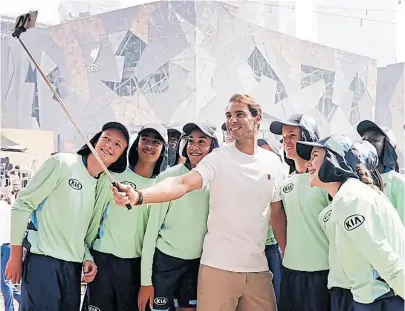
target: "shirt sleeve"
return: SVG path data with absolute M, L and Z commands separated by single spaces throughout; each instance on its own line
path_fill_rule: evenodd
M 156 246 L 158 236 L 166 215 L 172 201 L 156 204 L 151 204 L 147 207 L 150 211 L 143 243 L 141 261 L 141 286 L 152 286 L 152 272 L 153 262 Z
M 395 251 L 387 240 L 386 233 L 393 228 L 384 228 L 381 220 L 381 216 L 375 206 L 360 199 L 356 199 L 345 207 L 338 210 L 338 221 L 339 229 L 336 234 L 345 234 L 347 238 L 353 242 L 355 247 L 364 257 L 378 273 L 383 280 L 400 296 L 404 298 L 405 271 L 403 265 L 400 255 Z
M 223 159 L 223 157 L 221 157 L 220 148 L 216 148 L 209 154 L 202 159 L 197 166 L 192 170 L 198 172 L 201 176 L 203 181 L 201 189 L 202 189 L 208 184 L 213 181 L 218 170 L 221 164 L 221 159 Z
M 22 245 L 29 218 L 32 212 L 36 210 L 43 201 L 51 194 L 61 181 L 63 176 L 63 167 L 60 159 L 58 155 L 51 157 L 43 164 L 24 189 L 19 194 L 12 207 L 11 214 L 11 230 L 10 243 L 13 245 Z
M 102 218 L 108 204 L 112 198 L 112 192 L 110 188 L 111 183 L 107 175 L 104 172 L 100 177 L 97 183 L 96 190 L 96 195 L 95 204 L 90 222 L 85 239 L 85 255 L 84 260 L 93 260 L 89 250 L 93 245 L 98 233 Z
M 169 208 L 171 204 L 171 201 L 162 203 L 150 204 L 142 206 L 143 210 L 143 215 L 142 215 L 144 222 L 146 225 L 143 243 L 142 247 L 141 262 L 141 286 L 152 286 L 152 273 L 153 261 L 158 237 L 160 229 L 164 222 L 165 217 Z M 165 179 L 161 174 L 156 179 L 155 184 Z

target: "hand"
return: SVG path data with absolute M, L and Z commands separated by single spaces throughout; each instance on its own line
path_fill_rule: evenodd
M 22 273 L 22 257 L 18 258 L 18 256 L 11 256 L 6 266 L 5 273 L 6 279 L 10 280 L 13 284 L 17 284 L 21 281 Z
M 139 199 L 139 193 L 132 188 L 132 187 L 128 185 L 124 185 L 118 182 L 117 181 L 118 186 L 120 190 L 118 190 L 115 186 L 111 185 L 112 189 L 115 203 L 120 206 L 122 207 L 126 207 L 126 204 L 130 204 L 131 206 L 136 205 Z
M 84 274 L 82 278 L 82 281 L 86 283 L 89 283 L 93 281 L 97 273 L 97 265 L 91 260 L 86 260 L 83 264 L 83 272 Z
M 141 286 L 138 296 L 138 307 L 139 311 L 145 311 L 147 302 L 148 302 L 149 299 L 149 304 L 150 310 L 153 310 L 154 292 L 154 287 L 152 286 Z

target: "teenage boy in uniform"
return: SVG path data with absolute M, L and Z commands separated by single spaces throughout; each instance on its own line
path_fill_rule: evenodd
M 96 237 L 102 214 L 100 209 L 94 209 L 98 178 L 103 171 L 95 157 L 86 145 L 76 154 L 60 153 L 50 157 L 37 172 L 27 185 L 20 193 L 12 208 L 11 219 L 11 256 L 6 269 L 6 276 L 14 283 L 18 283 L 22 277 L 21 299 L 20 310 L 25 311 L 67 311 L 80 310 L 82 263 L 84 272 L 84 282 L 91 282 L 96 274 L 97 268 L 89 251 L 90 244 Z M 124 172 L 127 162 L 126 158 L 129 135 L 125 126 L 116 122 L 111 122 L 104 125 L 101 131 L 94 136 L 90 141 L 106 166 L 113 172 Z M 23 245 L 28 251 L 23 265 Z M 26 235 L 27 223 L 29 229 Z

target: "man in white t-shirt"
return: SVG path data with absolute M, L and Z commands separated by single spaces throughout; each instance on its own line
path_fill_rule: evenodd
M 205 237 L 199 275 L 197 311 L 271 311 L 276 310 L 274 291 L 271 282 L 271 276 L 264 251 L 269 219 L 269 204 L 280 205 L 280 197 L 277 190 L 283 175 L 282 165 L 276 154 L 258 147 L 257 138 L 262 112 L 260 105 L 250 96 L 237 94 L 230 99 L 226 109 L 227 129 L 234 141 L 214 150 L 199 163 L 196 168 L 184 175 L 166 179 L 149 188 L 138 190 L 130 187 L 122 186 L 123 193 L 113 190 L 116 203 L 122 206 L 129 203 L 135 205 L 164 202 L 177 199 L 189 192 L 201 189 L 209 183 L 210 199 L 210 207 L 208 221 L 208 231 Z

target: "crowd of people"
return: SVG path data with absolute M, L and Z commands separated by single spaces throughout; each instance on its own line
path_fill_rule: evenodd
M 117 183 L 115 187 L 86 144 L 75 154 L 58 153 L 48 159 L 12 203 L 8 241 L 1 241 L 10 254 L 2 250 L 2 276 L 12 298 L 12 285 L 21 282 L 20 311 L 130 311 L 134 310 L 227 311 L 399 311 L 404 309 L 405 284 L 404 197 L 405 177 L 398 173 L 396 142 L 391 130 L 366 120 L 356 127 L 363 141 L 354 142 L 340 133 L 323 138 L 314 119 L 305 114 L 293 115 L 287 120 L 271 122 L 270 131 L 282 140 L 258 139 L 262 110 L 260 104 L 248 95 L 234 94 L 225 109 L 224 141 L 218 140 L 215 127 L 208 122 L 187 123 L 182 129 L 168 129 L 160 124 L 144 124 L 131 146 L 127 128 L 118 122 L 107 123 L 90 141 Z M 88 285 L 81 304 L 81 281 Z

